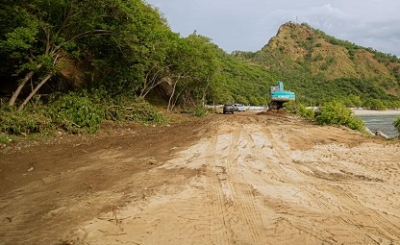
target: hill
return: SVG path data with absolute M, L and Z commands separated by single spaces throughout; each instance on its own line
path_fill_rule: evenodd
M 375 99 L 387 102 L 390 108 L 390 103 L 397 100 L 400 95 L 400 61 L 396 56 L 379 52 L 371 48 L 366 48 L 344 40 L 340 40 L 312 27 L 305 23 L 299 24 L 289 22 L 282 25 L 279 29 L 276 36 L 270 39 L 268 43 L 260 50 L 254 53 L 236 51 L 233 55 L 239 56 L 249 61 L 266 67 L 271 70 L 279 72 L 291 89 L 299 91 L 305 101 L 316 100 L 322 103 L 325 98 L 339 98 L 344 99 L 349 96 L 359 97 L 364 102 Z

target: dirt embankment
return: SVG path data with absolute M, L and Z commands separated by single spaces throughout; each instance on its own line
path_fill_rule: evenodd
M 237 113 L 233 115 L 215 115 L 209 118 L 163 127 L 138 127 L 109 135 L 80 138 L 53 144 L 41 144 L 0 154 L 0 244 L 229 244 L 400 244 L 400 175 L 400 143 L 369 138 L 343 128 L 316 126 L 296 118 L 248 113 Z

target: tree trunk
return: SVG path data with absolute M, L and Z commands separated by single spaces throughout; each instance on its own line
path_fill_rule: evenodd
M 162 67 L 153 75 L 151 79 L 149 78 L 150 74 L 150 73 L 153 69 L 153 68 L 146 74 L 144 83 L 139 96 L 141 98 L 145 98 L 150 91 L 163 82 L 163 78 L 159 78 L 159 74 L 167 67 Z
M 170 96 L 168 103 L 167 112 L 172 112 L 172 102 L 173 104 L 172 100 L 175 93 L 177 82 L 178 84 L 179 79 L 178 77 L 178 80 L 174 83 L 173 90 Z
M 19 85 L 13 94 L 8 104 L 10 106 L 14 106 L 17 99 L 22 90 L 27 82 L 31 79 L 35 72 L 36 71 L 30 71 L 25 77 L 24 79 Z M 44 64 L 41 64 L 37 65 L 36 69 L 40 69 L 43 65 Z
M 53 76 L 53 73 L 51 73 L 47 75 L 35 88 L 24 101 L 18 108 L 18 111 L 22 111 L 27 103 L 28 103 L 41 87 Z

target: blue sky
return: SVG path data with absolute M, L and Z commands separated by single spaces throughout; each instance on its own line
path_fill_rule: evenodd
M 211 38 L 214 43 L 229 53 L 236 50 L 247 51 L 258 51 L 268 42 L 271 37 L 275 36 L 280 26 L 289 21 L 301 23 L 306 22 L 313 27 L 321 30 L 328 34 L 337 38 L 349 41 L 365 47 L 371 47 L 381 52 L 394 54 L 400 57 L 400 0 L 366 0 L 362 1 L 348 0 L 304 0 L 300 1 L 296 0 L 277 1 L 263 0 L 144 0 L 158 9 L 168 21 L 172 31 L 180 33 L 184 38 L 195 30 L 200 34 Z

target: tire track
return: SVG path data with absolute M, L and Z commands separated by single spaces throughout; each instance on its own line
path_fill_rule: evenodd
M 216 244 L 232 244 L 236 243 L 243 244 L 262 244 L 260 233 L 257 227 L 263 227 L 262 219 L 256 207 L 254 196 L 250 194 L 251 191 L 240 173 L 243 166 L 239 165 L 240 149 L 248 148 L 248 143 L 242 138 L 240 125 L 234 125 L 234 129 L 227 133 L 223 134 L 220 129 L 217 137 L 213 137 L 207 151 L 209 155 L 208 164 L 208 179 L 210 192 L 209 197 L 212 200 L 216 200 L 211 211 L 212 220 L 211 229 L 217 231 L 217 235 L 215 240 Z
M 248 133 L 245 131 L 243 131 L 242 126 L 238 125 L 233 134 L 232 140 L 229 151 L 227 162 L 227 172 L 231 174 L 229 174 L 228 182 L 232 189 L 234 198 L 234 204 L 237 210 L 240 214 L 241 219 L 245 222 L 247 232 L 245 233 L 249 235 L 247 241 L 251 244 L 262 244 L 260 234 L 256 226 L 262 226 L 263 223 L 259 211 L 256 207 L 255 202 L 256 201 L 253 195 L 251 195 L 251 191 L 247 182 L 243 175 L 234 173 L 242 173 L 238 170 L 244 167 L 239 164 L 240 148 L 248 149 L 248 144 L 243 137 L 243 133 Z M 242 142 L 245 143 L 244 147 L 240 147 Z
M 370 219 L 377 229 L 381 230 L 380 236 L 384 235 L 390 241 L 398 241 L 400 238 L 400 227 L 381 216 L 377 212 L 370 210 L 366 207 L 365 207 L 354 198 L 336 186 L 330 185 L 323 181 L 317 181 L 319 182 L 312 181 L 315 183 L 311 186 L 318 187 L 314 191 L 313 188 L 308 187 L 306 188 L 302 185 L 296 185 L 305 193 L 311 194 L 312 196 L 321 195 L 313 200 L 324 210 L 331 211 L 333 206 L 347 208 L 350 212 L 359 214 Z M 271 143 L 276 146 L 275 148 L 279 159 L 290 166 L 292 166 L 291 170 L 296 170 L 296 167 L 292 164 L 291 158 L 286 155 L 285 153 L 288 149 L 281 144 L 284 144 L 278 141 L 275 134 L 271 133 L 273 141 Z M 375 243 L 376 241 L 370 236 L 365 235 L 365 230 L 359 230 L 361 226 L 355 224 L 351 226 L 352 227 L 351 232 L 369 243 Z M 341 224 L 343 230 L 349 230 L 349 223 L 335 217 L 339 224 Z M 331 196 L 336 196 L 336 201 L 340 200 L 339 203 L 335 203 L 329 198 L 324 198 L 324 193 L 328 192 Z M 327 216 L 332 218 L 331 214 L 327 213 Z M 342 155 L 335 151 L 334 154 Z M 295 171 L 299 174 L 299 171 Z
M 363 215 L 361 216 L 365 218 L 370 219 L 375 226 L 376 229 L 380 230 L 379 234 L 385 236 L 388 240 L 395 241 L 400 241 L 400 227 L 396 224 L 391 222 L 387 219 L 378 214 L 376 211 L 371 210 L 363 205 L 355 198 L 338 187 L 330 186 L 326 185 L 328 186 L 324 186 L 324 190 L 329 192 L 336 196 L 339 201 L 340 199 L 340 204 L 345 207 L 353 213 Z
M 207 191 L 207 197 L 210 201 L 212 205 L 208 205 L 210 220 L 210 240 L 209 238 L 211 244 L 229 244 L 231 233 L 228 227 L 225 219 L 227 210 L 226 210 L 222 192 L 219 181 L 218 174 L 219 173 L 216 168 L 217 157 L 217 152 L 216 152 L 218 140 L 218 135 L 212 137 L 206 151 L 208 155 L 206 159 L 207 173 L 207 180 L 208 184 Z

